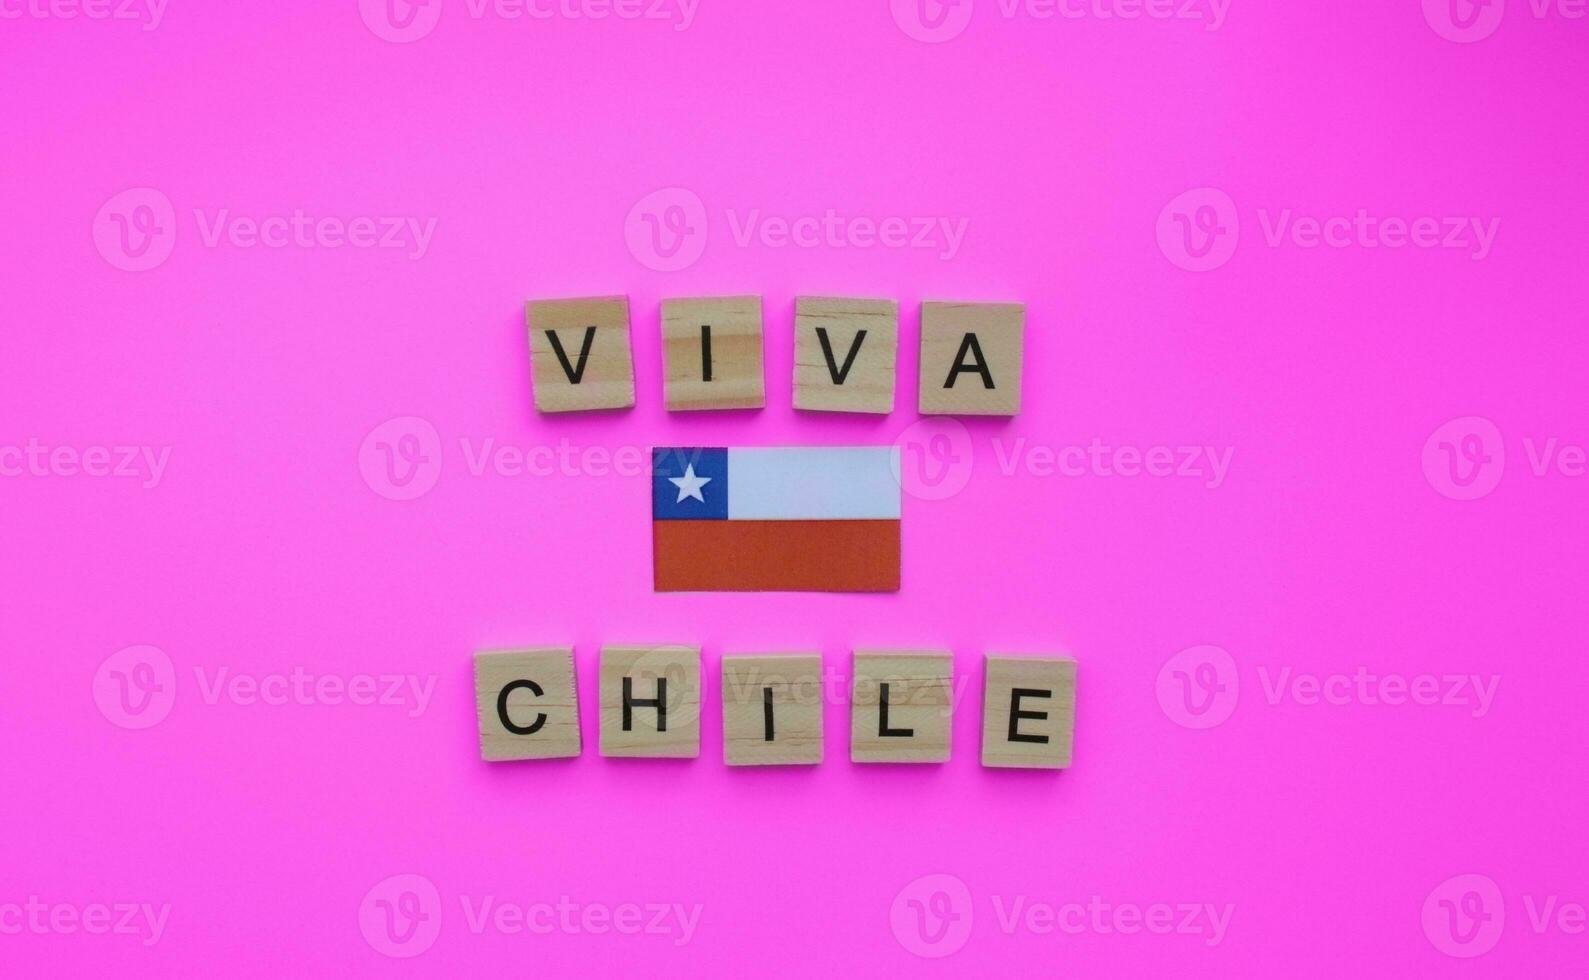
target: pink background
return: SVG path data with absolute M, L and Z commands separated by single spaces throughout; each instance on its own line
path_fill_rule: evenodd
M 1559 975 L 1589 959 L 1589 939 L 1530 916 L 1589 900 L 1584 752 L 1585 480 L 1528 454 L 1586 443 L 1589 25 L 1512 0 L 1491 37 L 1458 44 L 1418 2 L 1232 3 L 1224 21 L 1004 16 L 996 0 L 978 0 L 963 33 L 936 43 L 912 37 L 909 2 L 700 3 L 692 22 L 504 18 L 447 0 L 427 37 L 392 42 L 353 3 L 203 4 L 173 0 L 158 24 L 47 15 L 0 21 L 4 215 L 0 228 L 0 448 L 171 447 L 160 480 L 79 475 L 66 459 L 0 477 L 0 840 L 0 974 L 149 976 L 560 973 L 955 975 Z M 566 475 L 473 474 L 464 443 L 601 449 L 683 444 L 947 444 L 963 489 L 942 499 L 918 479 L 906 501 L 904 589 L 894 596 L 652 594 L 647 481 L 587 464 Z M 716 667 L 721 652 L 820 648 L 843 686 L 852 645 L 953 647 L 966 686 L 946 766 L 851 766 L 845 700 L 827 706 L 827 763 L 789 772 L 723 767 Z M 1024 411 L 1011 421 L 915 424 L 917 304 L 932 297 L 1028 303 Z M 790 409 L 791 307 L 796 293 L 898 297 L 902 305 L 898 408 L 886 418 L 798 416 Z M 605 761 L 594 753 L 597 645 L 629 639 L 702 643 L 706 670 L 702 758 L 686 764 Z M 521 306 L 528 297 L 630 295 L 639 405 L 630 413 L 540 418 L 532 410 Z M 767 409 L 673 418 L 662 411 L 657 308 L 662 296 L 747 293 L 767 300 Z M 486 765 L 478 759 L 469 655 L 480 647 L 575 643 L 587 753 L 567 763 Z M 1070 651 L 1081 663 L 1075 766 L 1064 774 L 985 771 L 978 763 L 982 651 Z M 1492 250 L 1270 246 L 1263 224 L 1292 214 L 1500 219 Z M 436 224 L 427 250 L 207 245 L 202 223 L 227 215 L 412 216 Z M 473 932 L 462 906 L 496 901 L 701 906 L 693 935 Z M 739 244 L 734 220 L 826 214 L 964 220 L 959 250 Z M 1375 673 L 1498 676 L 1490 708 L 1269 698 L 1266 678 Z M 206 698 L 218 670 L 262 678 L 299 667 L 314 675 L 435 677 L 427 707 Z M 1010 905 L 1089 903 L 1231 906 L 1223 936 L 1000 927 Z M 1224 480 L 1030 471 L 1030 447 L 1089 445 L 1208 446 L 1232 453 Z M 1241 230 L 1229 262 L 1203 273 L 1177 267 L 1171 200 L 1205 186 L 1228 194 Z M 116 224 L 100 208 L 129 187 L 166 195 L 169 257 L 143 272 L 116 267 Z M 693 263 L 657 272 L 635 204 L 666 187 L 698 196 Z M 160 939 L 25 923 L 5 907 L 170 904 Z M 436 887 L 429 948 L 386 944 L 369 911 L 385 878 L 413 874 Z M 118 713 L 108 677 L 164 656 L 163 719 Z M 404 501 L 372 452 L 418 436 L 430 490 Z M 1172 656 L 1209 644 L 1176 664 L 1224 686 L 1213 714 L 1181 708 Z M 1480 497 L 1444 476 L 1441 442 L 1488 450 Z M 1443 899 L 1480 914 L 1489 938 L 1441 931 Z M 912 931 L 915 899 L 952 914 L 947 941 Z

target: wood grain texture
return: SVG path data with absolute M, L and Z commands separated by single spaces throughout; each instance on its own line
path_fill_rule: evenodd
M 889 414 L 894 408 L 899 306 L 895 300 L 812 297 L 796 298 L 795 327 L 794 407 L 809 411 Z
M 924 414 L 1014 416 L 1020 412 L 1025 309 L 1021 304 L 925 302 L 922 307 L 919 382 L 919 411 Z
M 529 301 L 526 311 L 535 406 L 542 413 L 556 413 L 631 408 L 635 401 L 628 298 L 620 297 Z
M 520 650 L 476 652 L 474 659 L 475 679 L 482 759 L 493 761 L 560 758 L 580 756 L 582 748 L 572 651 L 571 647 L 544 647 Z
M 1009 656 L 988 654 L 985 659 L 985 686 L 981 762 L 985 767 L 1062 769 L 1070 766 L 1072 759 L 1076 687 L 1076 661 L 1064 656 Z
M 657 645 L 653 646 L 614 646 L 601 648 L 599 671 L 600 755 L 608 757 L 694 758 L 699 755 L 700 733 L 700 648 L 682 645 Z M 626 727 L 623 690 L 625 679 L 630 680 L 631 706 Z M 639 701 L 665 700 L 665 710 Z
M 948 651 L 856 651 L 854 655 L 854 675 L 852 691 L 851 760 L 858 763 L 898 762 L 905 763 L 941 763 L 949 760 L 953 703 L 952 698 L 953 657 Z M 887 710 L 882 706 L 886 686 Z
M 662 303 L 662 344 L 665 364 L 664 375 L 665 401 L 667 411 L 695 411 L 763 408 L 765 400 L 763 357 L 763 317 L 761 296 L 711 298 L 665 299 Z
M 818 764 L 823 758 L 822 664 L 819 653 L 766 655 L 725 655 L 722 659 L 722 686 L 724 721 L 724 759 L 731 766 Z

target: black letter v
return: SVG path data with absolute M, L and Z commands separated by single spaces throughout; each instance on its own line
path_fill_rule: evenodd
M 867 332 L 864 328 L 859 330 L 851 344 L 842 368 L 836 365 L 833 350 L 826 329 L 819 326 L 816 331 L 833 383 L 837 385 L 843 384 L 852 366 Z
M 572 384 L 580 384 L 592 346 L 596 328 L 593 324 L 585 328 L 584 336 L 576 367 L 570 364 L 564 349 L 555 331 L 549 330 L 545 331 L 554 352 L 562 368 Z

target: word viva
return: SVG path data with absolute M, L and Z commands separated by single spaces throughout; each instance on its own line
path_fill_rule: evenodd
M 802 411 L 886 414 L 894 411 L 899 324 L 898 303 L 884 299 L 800 297 L 795 300 L 793 406 Z M 926 302 L 921 306 L 918 407 L 921 414 L 1013 416 L 1020 412 L 1025 310 L 1022 304 Z M 626 296 L 530 301 L 526 311 L 535 407 L 542 413 L 627 409 L 635 404 L 629 303 Z M 753 410 L 765 407 L 763 303 L 760 296 L 665 299 L 660 306 L 666 408 L 670 411 Z
M 945 650 L 856 650 L 850 692 L 850 758 L 853 763 L 944 763 L 950 759 L 954 657 Z M 600 654 L 597 710 L 600 754 L 605 757 L 694 758 L 700 756 L 701 678 L 700 648 L 682 645 L 602 647 Z M 729 766 L 814 765 L 824 761 L 824 674 L 819 653 L 724 655 L 720 664 L 724 759 Z M 581 756 L 583 745 L 572 649 L 565 646 L 477 652 L 474 659 L 481 756 L 489 762 Z M 981 763 L 990 768 L 1064 769 L 1071 764 L 1075 710 L 1075 660 L 1057 655 L 1010 656 L 990 654 L 985 655 Z

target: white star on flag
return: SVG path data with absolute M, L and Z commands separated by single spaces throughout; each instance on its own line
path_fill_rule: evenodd
M 701 491 L 703 486 L 713 480 L 709 477 L 699 477 L 694 474 L 693 464 L 687 465 L 685 476 L 667 479 L 678 488 L 678 496 L 675 503 L 681 503 L 690 497 L 705 504 L 704 496 Z

